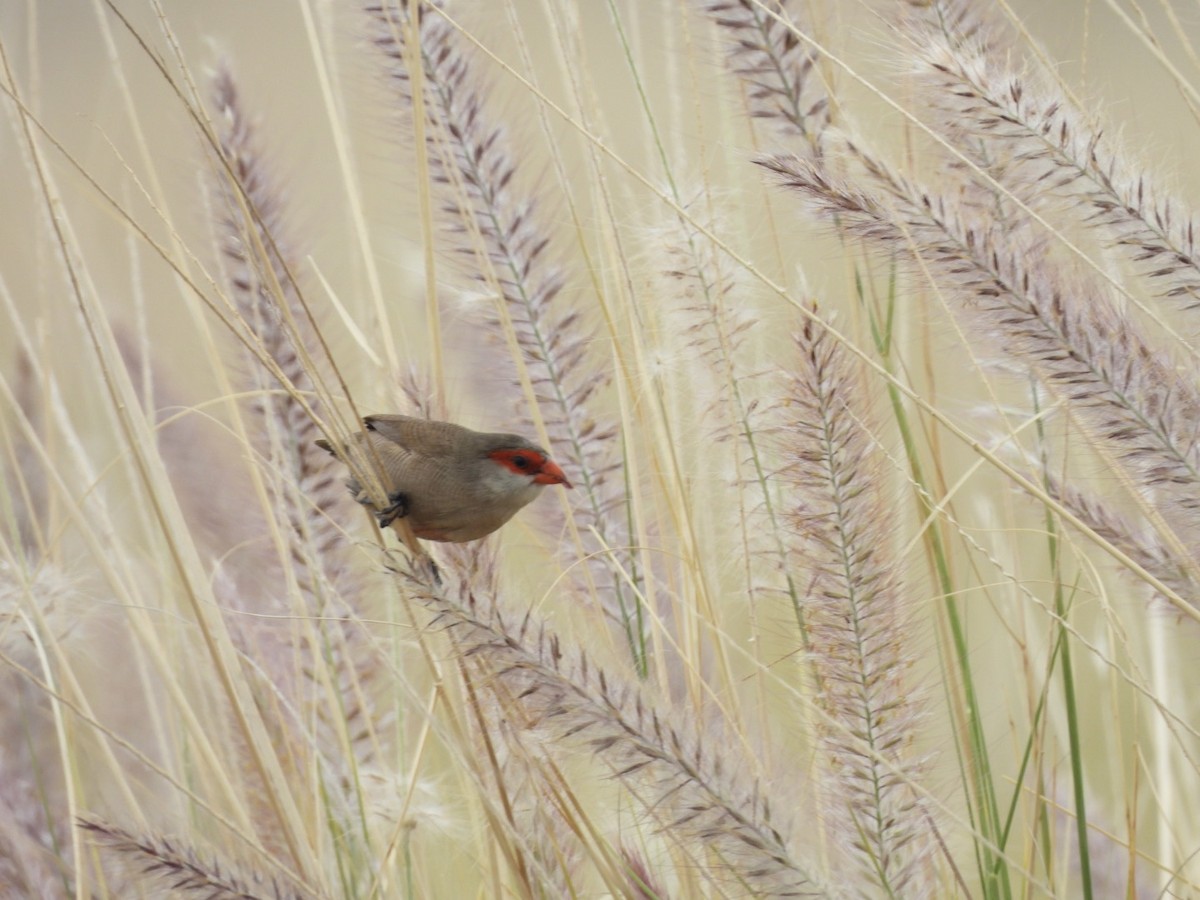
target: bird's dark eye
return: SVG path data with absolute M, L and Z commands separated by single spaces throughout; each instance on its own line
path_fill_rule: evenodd
M 515 456 L 512 461 L 515 466 L 522 469 L 526 468 L 529 464 L 529 460 L 525 457 L 521 456 Z

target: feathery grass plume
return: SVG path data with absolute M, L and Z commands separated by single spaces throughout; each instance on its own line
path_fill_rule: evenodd
M 741 529 L 751 603 L 759 589 L 784 592 L 803 628 L 799 604 L 801 592 L 789 568 L 773 475 L 778 467 L 769 442 L 762 435 L 775 426 L 770 420 L 771 411 L 761 398 L 775 396 L 778 386 L 769 382 L 774 371 L 749 364 L 750 352 L 743 344 L 760 320 L 758 314 L 737 298 L 738 279 L 727 254 L 710 239 L 722 211 L 697 209 L 699 202 L 690 205 L 689 216 L 674 218 L 663 240 L 654 244 L 656 258 L 661 257 L 666 284 L 662 294 L 679 302 L 681 326 L 671 326 L 688 338 L 687 350 L 703 363 L 699 372 L 712 376 L 717 398 L 695 416 L 714 422 L 715 441 L 733 447 L 734 467 L 746 513 L 735 517 Z M 775 577 L 767 577 L 763 566 L 751 565 L 751 560 L 766 560 Z M 699 378 L 690 372 L 693 395 Z
M 876 184 L 886 187 L 885 198 L 830 176 L 807 160 L 792 156 L 776 156 L 757 160 L 782 183 L 802 194 L 810 206 L 884 251 L 909 253 L 961 302 L 978 328 L 1006 352 L 1030 365 L 1053 392 L 1069 401 L 1091 433 L 1103 440 L 1128 468 L 1135 481 L 1147 489 L 1163 489 L 1162 505 L 1174 525 L 1192 533 L 1200 521 L 1200 393 L 1183 370 L 1173 366 L 1163 350 L 1150 347 L 1135 322 L 1117 308 L 1106 289 L 1083 275 L 1063 272 L 1048 256 L 1043 241 L 1018 229 L 997 228 L 990 221 L 968 218 L 955 202 L 902 178 L 854 147 Z
M 939 127 L 986 142 L 994 156 L 1007 160 L 1002 176 L 1004 185 L 1032 203 L 1049 196 L 1067 202 L 1086 226 L 1104 231 L 1108 244 L 1118 249 L 1152 285 L 1157 296 L 1171 299 L 1190 309 L 1200 305 L 1200 255 L 1193 212 L 1155 185 L 1150 175 L 1131 172 L 1120 149 L 1113 147 L 1103 128 L 1091 127 L 1069 97 L 1034 72 L 1013 71 L 1012 63 L 972 45 L 941 38 L 922 40 L 917 53 L 926 70 L 924 98 L 939 112 Z
M 646 643 L 635 591 L 629 589 L 621 570 L 638 579 L 639 568 L 625 548 L 629 543 L 619 438 L 615 425 L 588 405 L 610 382 L 610 373 L 587 359 L 596 335 L 579 310 L 557 301 L 567 280 L 563 268 L 551 260 L 551 231 L 538 218 L 535 200 L 519 189 L 517 156 L 510 152 L 503 128 L 489 117 L 486 93 L 460 36 L 439 12 L 440 4 L 423 3 L 417 27 L 418 47 L 408 48 L 402 43 L 408 23 L 407 4 L 393 0 L 364 6 L 377 24 L 373 40 L 388 62 L 390 78 L 406 107 L 413 103 L 406 53 L 418 53 L 423 77 L 426 138 L 432 175 L 445 189 L 441 213 L 469 272 L 490 291 L 499 289 L 504 304 L 503 313 L 492 306 L 484 316 L 494 333 L 503 334 L 510 323 L 535 395 L 553 455 L 573 462 L 573 516 L 586 555 L 612 546 L 614 558 L 602 552 L 589 565 L 603 567 L 605 611 L 623 627 L 634 658 L 641 667 Z M 535 418 L 522 406 L 520 414 L 530 428 Z
M 488 668 L 488 661 L 460 644 L 451 630 L 450 638 L 468 701 L 473 747 L 468 751 L 477 782 L 493 812 L 489 817 L 491 837 L 504 847 L 502 854 L 521 893 L 532 896 L 570 896 L 577 892 L 578 870 L 585 854 L 578 837 L 566 822 L 564 811 L 572 806 L 561 794 L 570 788 L 559 778 L 549 778 L 547 755 L 525 723 L 526 717 L 516 701 Z M 477 541 L 447 545 L 448 576 L 493 595 L 498 590 L 499 561 L 495 542 Z M 405 381 L 414 387 L 418 382 L 410 377 Z
M 349 569 L 342 525 L 350 520 L 352 505 L 329 458 L 314 442 L 322 435 L 313 418 L 295 396 L 296 391 L 312 396 L 315 377 L 308 348 L 317 346 L 293 280 L 294 262 L 287 254 L 285 196 L 271 177 L 229 66 L 222 64 L 212 78 L 212 100 L 218 112 L 218 141 L 232 183 L 223 179 L 218 183 L 221 245 L 232 294 L 243 318 L 287 381 L 279 393 L 271 375 L 251 359 L 248 379 L 262 397 L 254 405 L 253 438 L 267 464 L 266 477 L 280 519 L 288 524 L 284 534 L 289 558 L 283 562 L 293 570 L 305 610 L 321 618 L 306 640 L 312 644 L 301 670 L 308 678 L 299 686 L 320 724 L 318 736 L 326 761 L 323 771 L 340 790 L 352 791 L 356 779 L 345 768 L 368 759 L 375 750 L 375 730 L 387 722 L 372 709 L 372 682 L 382 662 L 356 614 L 360 591 L 359 577 Z M 287 691 L 297 663 L 284 652 L 281 664 L 270 669 L 277 686 Z M 321 407 L 315 399 L 308 403 L 315 413 Z M 354 759 L 345 752 L 348 743 Z
M 496 805 L 505 817 L 506 836 L 512 848 L 510 854 L 518 857 L 515 875 L 531 887 L 534 894 L 549 897 L 567 897 L 578 892 L 585 849 L 566 817 L 572 802 L 563 792 L 571 790 L 561 777 L 555 777 L 554 766 L 535 731 L 524 727 L 519 706 L 483 663 L 479 668 L 478 679 L 492 694 L 493 703 L 481 703 L 478 711 L 481 739 L 490 743 L 490 752 L 483 754 L 492 765 L 488 786 L 497 796 Z
M 1119 550 L 1162 583 L 1183 598 L 1188 599 L 1195 605 L 1200 606 L 1200 585 L 1193 574 L 1197 569 L 1196 559 L 1180 560 L 1173 549 L 1154 531 L 1131 520 L 1098 495 L 1082 488 L 1077 484 L 1043 472 L 1043 483 L 1049 495 L 1060 503 L 1101 538 Z
M 300 585 L 317 599 L 347 576 L 338 521 L 348 519 L 348 499 L 326 454 L 314 445 L 322 432 L 294 394 L 312 395 L 314 385 L 308 348 L 316 345 L 297 293 L 294 259 L 289 256 L 283 195 L 272 179 L 256 139 L 254 124 L 243 107 L 231 69 L 222 63 L 211 78 L 211 94 L 217 117 L 219 148 L 228 172 L 218 172 L 217 206 L 220 246 L 233 298 L 245 323 L 287 380 L 281 385 L 252 360 L 248 362 L 250 386 L 262 392 L 254 407 L 258 415 L 260 448 L 270 467 L 268 482 L 275 493 L 280 513 L 291 529 L 290 552 Z M 320 408 L 314 399 L 309 405 L 315 412 Z
M 664 836 L 701 863 L 720 884 L 739 884 L 753 895 L 816 897 L 833 895 L 816 868 L 801 859 L 771 819 L 771 803 L 758 782 L 744 771 L 748 763 L 733 756 L 736 742 L 712 738 L 657 707 L 642 691 L 609 674 L 583 651 L 571 648 L 532 614 L 509 616 L 497 595 L 481 595 L 469 581 L 440 586 L 414 575 L 398 560 L 392 566 L 413 597 L 434 615 L 432 624 L 450 633 L 462 655 L 486 659 L 497 680 L 520 705 L 529 726 L 545 730 L 547 747 L 582 748 L 592 751 L 618 779 L 630 786 L 633 799 L 659 824 Z M 703 847 L 703 859 L 693 852 Z
M 410 366 L 399 373 L 396 379 L 400 390 L 407 401 L 409 409 L 408 414 L 419 418 L 446 421 L 449 416 L 444 400 L 439 394 L 439 390 L 429 373 L 414 366 Z
M 797 36 L 798 14 L 789 0 L 698 0 L 697 4 L 730 38 L 727 50 L 727 62 L 732 72 L 745 83 L 749 114 L 754 118 L 768 121 L 784 138 L 798 138 L 808 145 L 810 152 L 817 157 L 822 156 L 822 136 L 830 122 L 831 110 L 829 94 L 817 68 L 817 55 L 811 44 Z
M 1014 46 L 1014 36 L 1007 22 L 1000 20 L 991 4 L 981 3 L 976 0 L 904 0 L 890 10 L 905 29 L 918 36 L 918 47 L 928 36 L 939 35 L 958 44 L 975 46 L 983 52 L 1004 54 Z
M 626 880 L 625 895 L 635 900 L 669 900 L 670 894 L 662 884 L 641 853 L 631 847 L 621 846 L 621 861 L 624 867 L 624 873 Z
M 578 892 L 579 879 L 588 849 L 568 818 L 575 802 L 569 795 L 572 789 L 541 743 L 538 731 L 527 727 L 525 711 L 506 685 L 495 678 L 486 660 L 460 644 L 450 632 L 456 656 L 465 663 L 458 667 L 472 710 L 473 760 L 477 760 L 477 781 L 495 812 L 490 818 L 493 836 L 506 847 L 503 855 L 522 891 L 535 896 L 570 896 Z M 499 560 L 495 542 L 479 541 L 448 545 L 445 549 L 454 576 L 477 590 L 495 595 L 499 589 Z
M 864 883 L 875 883 L 884 897 L 925 894 L 932 882 L 935 843 L 912 783 L 923 775 L 923 763 L 911 751 L 923 704 L 904 677 L 912 662 L 908 604 L 899 582 L 898 565 L 888 550 L 889 523 L 873 441 L 862 418 L 860 393 L 849 355 L 820 322 L 809 317 L 795 338 L 797 353 L 789 399 L 788 458 L 781 475 L 798 501 L 791 517 L 795 535 L 794 566 L 809 573 L 810 581 L 803 604 L 819 703 L 829 719 L 821 738 L 833 782 L 825 787 L 832 814 Z
M 747 371 L 745 342 L 759 321 L 758 310 L 738 304 L 738 278 L 727 255 L 709 236 L 724 212 L 697 193 L 697 199 L 686 205 L 687 215 L 673 216 L 648 241 L 647 261 L 661 274 L 662 305 L 669 316 L 661 327 L 682 337 L 687 353 L 701 363 L 696 374 L 707 379 L 689 390 L 689 398 L 696 402 L 695 416 L 713 420 L 715 440 L 731 441 L 742 431 L 754 432 L 747 421 L 751 413 L 739 387 L 739 378 L 759 379 L 763 371 Z
M 206 859 L 189 843 L 150 834 L 136 834 L 99 818 L 78 819 L 78 827 L 89 834 L 94 842 L 110 853 L 140 885 L 143 890 L 157 886 L 170 889 L 173 897 L 195 896 L 213 900 L 320 900 L 323 896 L 308 888 L 295 885 L 292 880 L 281 875 L 269 875 L 241 865 L 233 865 L 209 853 Z
M 77 625 L 86 600 L 81 594 L 77 580 L 51 558 L 43 558 L 35 563 L 16 556 L 12 562 L 0 558 L 0 654 L 13 658 L 26 659 L 34 648 L 34 629 L 44 625 L 51 633 L 40 637 L 61 640 Z M 1 557 L 12 557 L 12 548 L 4 545 Z

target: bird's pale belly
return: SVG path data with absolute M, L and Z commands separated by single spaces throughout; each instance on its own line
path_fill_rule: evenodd
M 493 503 L 482 502 L 461 507 L 451 512 L 431 517 L 418 501 L 413 506 L 407 517 L 409 524 L 418 538 L 440 542 L 461 542 L 475 540 L 483 537 L 503 526 L 525 503 L 497 505 Z
M 482 529 L 467 527 L 456 529 L 449 529 L 433 527 L 414 527 L 413 532 L 418 538 L 436 542 L 450 542 L 459 543 L 478 539 L 485 536 L 495 529 Z
M 418 538 L 438 542 L 464 542 L 478 539 L 485 536 L 498 528 L 511 517 L 507 517 L 499 522 L 483 524 L 477 520 L 473 522 L 464 522 L 456 524 L 436 524 L 422 523 L 414 519 L 409 520 L 415 534 Z

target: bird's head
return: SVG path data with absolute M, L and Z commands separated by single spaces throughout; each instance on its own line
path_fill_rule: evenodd
M 496 467 L 501 476 L 512 483 L 526 485 L 549 485 L 560 484 L 569 489 L 573 486 L 560 467 L 548 457 L 544 451 L 532 444 L 512 447 L 501 447 L 488 451 L 487 457 Z

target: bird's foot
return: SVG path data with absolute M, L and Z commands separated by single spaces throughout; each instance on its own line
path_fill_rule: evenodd
M 377 511 L 376 515 L 381 529 L 387 528 L 397 519 L 406 516 L 408 512 L 408 499 L 406 494 L 398 490 L 387 495 L 391 505 Z

